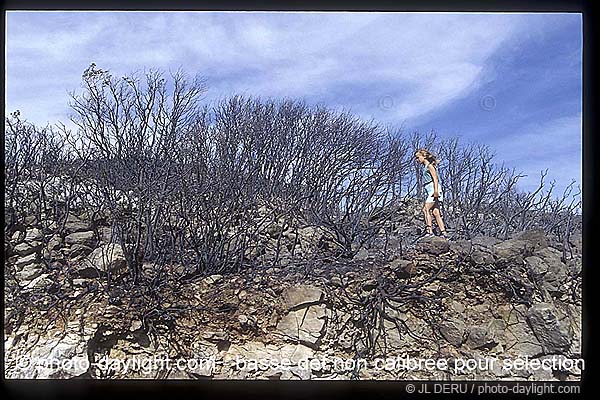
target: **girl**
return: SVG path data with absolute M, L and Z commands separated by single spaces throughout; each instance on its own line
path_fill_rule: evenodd
M 423 182 L 428 195 L 425 201 L 425 204 L 423 210 L 425 217 L 426 227 L 427 231 L 425 237 L 429 237 L 434 236 L 432 229 L 432 218 L 430 212 L 432 210 L 439 228 L 443 237 L 447 239 L 447 236 L 440 210 L 440 204 L 443 200 L 442 192 L 435 166 L 439 164 L 439 160 L 432 154 L 427 149 L 421 148 L 414 153 L 416 159 L 419 163 L 424 164 L 423 177 Z

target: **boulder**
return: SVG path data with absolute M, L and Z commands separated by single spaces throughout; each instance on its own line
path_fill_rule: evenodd
M 312 304 L 318 304 L 323 297 L 324 293 L 322 290 L 316 287 L 307 285 L 301 285 L 299 286 L 293 286 L 284 290 L 282 294 L 284 304 L 288 310 L 296 308 L 305 307 Z
M 558 353 L 562 353 L 570 348 L 573 337 L 573 332 L 567 318 L 561 320 L 558 310 L 550 303 L 539 303 L 534 305 L 527 311 L 527 320 L 537 338 L 542 345 L 546 354 Z
M 561 261 L 561 252 L 553 248 L 549 247 L 536 252 L 535 255 L 536 256 L 543 260 L 546 266 L 546 271 L 543 276 L 544 286 L 549 292 L 553 293 L 562 292 L 563 288 L 563 285 L 569 278 L 570 273 L 569 268 L 566 264 Z
M 15 263 L 16 270 L 20 270 L 27 266 L 28 266 L 37 262 L 39 258 L 37 253 L 33 253 L 26 256 L 18 258 Z
M 40 276 L 44 270 L 43 265 L 35 263 L 31 263 L 26 265 L 20 270 L 16 273 L 17 278 L 22 282 L 29 282 Z
M 507 328 L 501 342 L 506 349 L 507 353 L 512 355 L 519 356 L 538 357 L 544 353 L 542 345 L 532 332 L 530 327 L 524 322 L 520 322 L 508 327 Z
M 465 337 L 466 329 L 464 321 L 460 319 L 455 318 L 451 318 L 442 322 L 439 329 L 442 336 L 450 343 L 456 347 L 459 347 L 465 341 Z
M 472 249 L 472 243 L 467 240 L 455 240 L 457 241 L 453 241 L 449 242 L 450 251 L 464 258 L 468 257 L 471 253 Z
M 548 265 L 544 261 L 544 260 L 537 256 L 530 256 L 525 258 L 525 264 L 527 269 L 529 273 L 532 277 L 537 278 L 541 277 L 548 272 Z
M 90 247 L 95 247 L 96 241 L 96 237 L 94 231 L 85 231 L 81 232 L 77 232 L 69 234 L 65 238 L 65 244 L 72 246 L 76 244 L 84 245 Z
M 478 247 L 483 248 L 490 248 L 502 241 L 497 238 L 488 236 L 481 235 L 483 236 L 477 236 L 471 239 L 471 244 Z
M 497 260 L 497 265 L 503 267 L 511 265 L 519 265 L 523 264 L 523 258 L 533 253 L 534 245 L 528 241 L 516 239 L 509 239 L 493 246 L 493 250 Z
M 389 264 L 390 267 L 398 278 L 408 278 L 415 275 L 417 273 L 417 269 L 413 262 L 409 260 L 400 259 L 396 259 Z
M 57 251 L 62 245 L 62 238 L 57 234 L 56 234 L 52 236 L 48 242 L 46 247 L 48 251 L 52 252 L 53 251 Z
M 531 250 L 536 251 L 548 247 L 548 241 L 546 235 L 544 231 L 540 229 L 533 229 L 529 230 L 526 230 L 519 233 L 514 236 L 514 239 L 525 241 L 529 243 Z
M 33 279 L 23 287 L 27 290 L 32 290 L 46 287 L 50 286 L 53 282 L 49 277 L 49 274 L 41 274 Z M 42 267 L 41 269 L 40 267 L 39 271 L 43 271 Z
M 299 341 L 304 344 L 312 348 L 317 348 L 324 333 L 324 328 L 326 320 L 326 314 L 324 305 L 313 305 L 307 308 L 291 311 L 280 319 L 277 325 L 277 330 L 286 336 Z
M 40 252 L 42 248 L 42 244 L 39 242 L 22 242 L 13 247 L 13 253 L 19 256 L 27 256 L 31 254 L 38 253 Z
M 484 347 L 490 347 L 498 344 L 494 337 L 493 331 L 489 329 L 489 326 L 481 324 L 482 325 L 473 325 L 468 328 L 467 337 L 465 343 L 469 348 L 474 349 L 478 349 Z
M 91 253 L 92 253 L 93 249 L 90 247 L 86 245 L 82 244 L 75 244 L 70 247 L 69 252 L 69 256 L 71 259 L 85 256 Z
M 222 280 L 223 276 L 219 274 L 213 274 L 203 279 L 202 282 L 203 282 L 208 285 L 214 284 L 219 282 Z
M 492 251 L 486 248 L 474 247 L 471 253 L 471 261 L 476 264 L 480 265 L 487 264 L 493 264 L 495 261 L 495 257 Z
M 27 229 L 25 239 L 23 239 L 27 242 L 37 242 L 42 241 L 44 237 L 42 233 L 39 229 L 35 228 L 30 228 L 32 229 Z
M 67 326 L 68 332 L 55 337 L 39 337 L 35 347 L 27 349 L 27 354 L 22 354 L 18 357 L 31 361 L 20 367 L 12 368 L 10 373 L 7 373 L 7 377 L 19 379 L 60 379 L 77 377 L 82 375 L 88 371 L 90 365 L 88 357 L 88 342 L 92 336 L 92 331 L 86 327 L 82 333 L 76 330 L 78 323 Z
M 426 237 L 420 240 L 416 246 L 417 250 L 434 255 L 439 255 L 448 252 L 450 248 L 447 240 L 441 237 L 434 236 L 432 237 Z
M 89 231 L 93 229 L 93 225 L 90 223 L 84 221 L 72 214 L 69 215 L 64 227 L 65 234 L 68 235 L 79 232 Z
M 92 278 L 110 272 L 114 275 L 120 274 L 126 271 L 127 267 L 127 263 L 121 246 L 118 244 L 110 243 L 99 247 L 92 251 L 87 257 L 77 264 L 77 276 L 83 278 Z

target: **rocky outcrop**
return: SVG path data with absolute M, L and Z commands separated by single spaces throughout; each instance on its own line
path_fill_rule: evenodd
M 500 361 L 524 357 L 541 360 L 551 357 L 576 358 L 581 357 L 581 254 L 577 252 L 578 241 L 569 245 L 576 255 L 568 260 L 541 231 L 527 231 L 506 240 L 486 237 L 448 241 L 438 237 L 427 238 L 401 250 L 398 236 L 387 238 L 391 248 L 383 257 L 375 250 L 361 249 L 354 259 L 330 259 L 307 266 L 290 264 L 196 277 L 193 281 L 163 280 L 150 296 L 147 287 L 126 286 L 128 271 L 123 249 L 99 228 L 74 216 L 67 221 L 64 241 L 54 232 L 26 229 L 11 238 L 6 266 L 19 284 L 19 293 L 29 293 L 33 306 L 24 311 L 7 301 L 5 336 L 6 378 L 52 378 L 267 379 L 349 379 L 532 380 L 579 380 L 580 369 L 548 371 L 491 369 L 474 371 L 463 371 L 375 369 L 373 365 L 352 366 L 352 360 L 369 360 L 408 356 L 424 359 L 448 359 L 453 366 L 459 359 L 485 360 L 493 357 Z M 298 252 L 330 245 L 325 234 L 316 228 L 301 228 L 298 233 Z M 134 360 L 166 360 L 186 360 L 185 368 L 170 367 L 135 368 Z M 165 266 L 159 271 L 144 263 L 150 277 L 156 277 L 181 275 L 181 266 Z M 290 233 L 282 221 L 269 234 L 273 241 Z

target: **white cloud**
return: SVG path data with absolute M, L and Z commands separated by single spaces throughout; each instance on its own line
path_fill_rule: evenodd
M 337 105 L 354 108 L 363 115 L 383 116 L 400 121 L 431 112 L 476 87 L 485 61 L 520 24 L 521 17 L 517 15 L 363 13 L 341 12 L 198 12 L 192 13 L 170 12 L 125 13 L 96 12 L 92 13 L 39 13 L 27 16 L 22 13 L 8 13 L 7 60 L 7 77 L 10 82 L 7 94 L 8 105 L 21 102 L 21 83 L 33 78 L 39 86 L 38 95 L 66 101 L 65 90 L 77 88 L 81 72 L 91 61 L 118 74 L 124 74 L 145 67 L 168 69 L 182 66 L 189 72 L 207 72 L 211 88 L 210 96 L 217 97 L 223 93 L 242 92 L 266 96 L 284 96 L 312 98 L 326 96 L 335 87 L 345 86 L 347 93 L 367 84 L 386 89 L 377 91 L 369 89 L 349 98 L 331 99 Z M 36 78 L 42 69 L 61 82 L 73 81 L 59 93 Z M 378 115 L 377 102 L 383 95 L 394 98 L 394 110 Z M 42 23 L 22 23 L 33 17 Z M 30 65 L 36 59 L 39 69 Z M 20 69 L 29 64 L 26 74 Z

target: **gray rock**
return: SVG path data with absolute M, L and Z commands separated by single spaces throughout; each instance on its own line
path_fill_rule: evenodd
M 508 350 L 507 348 L 507 353 L 512 354 L 516 356 L 521 356 L 536 357 L 543 354 L 543 348 L 537 340 L 529 341 L 527 337 L 520 337 L 518 341 L 514 343 Z
M 527 317 L 529 324 L 535 335 L 543 347 L 546 354 L 551 353 L 562 353 L 570 348 L 573 337 L 573 332 L 571 327 L 565 319 L 561 320 L 558 310 L 551 304 L 547 303 L 534 304 L 527 312 Z
M 28 350 L 24 356 L 31 361 L 26 366 L 12 369 L 7 375 L 13 378 L 38 379 L 55 379 L 70 378 L 82 375 L 88 370 L 89 366 L 87 351 L 87 343 L 91 336 L 91 332 L 86 329 L 82 335 L 71 331 L 56 338 L 48 338 L 40 339 L 34 348 Z M 69 325 L 69 329 L 74 328 Z
M 57 251 L 62 245 L 62 238 L 58 235 L 56 234 L 51 237 L 46 247 L 48 251 Z
M 463 304 L 455 300 L 451 300 L 448 304 L 448 309 L 452 311 L 457 314 L 461 315 L 465 312 L 465 308 Z
M 471 258 L 472 262 L 479 265 L 486 264 L 491 264 L 495 262 L 495 257 L 493 253 L 489 250 L 485 248 L 474 247 L 471 254 Z
M 44 237 L 42 233 L 39 229 L 35 228 L 30 228 L 32 229 L 27 229 L 25 239 L 23 239 L 27 242 L 37 242 L 42 241 Z
M 525 263 L 530 274 L 535 277 L 541 277 L 548 271 L 548 267 L 544 260 L 537 256 L 530 256 L 525 258 Z
M 492 332 L 487 325 L 476 325 L 469 327 L 465 344 L 472 349 L 476 349 L 484 347 L 493 346 L 497 343 Z
M 509 239 L 493 246 L 493 250 L 497 260 L 497 265 L 500 266 L 519 265 L 523 264 L 523 258 L 532 254 L 535 245 L 528 241 L 516 239 Z
M 456 347 L 459 347 L 465 340 L 465 324 L 463 320 L 455 318 L 452 318 L 444 321 L 440 324 L 440 332 L 445 339 L 450 343 Z
M 92 251 L 88 256 L 80 261 L 76 266 L 76 276 L 83 278 L 92 278 L 100 276 L 110 272 L 113 276 L 117 276 L 125 272 L 127 268 L 127 263 L 124 254 L 120 245 L 112 243 L 101 246 Z
M 277 328 L 281 333 L 306 345 L 313 348 L 317 348 L 324 333 L 324 328 L 326 320 L 326 314 L 324 306 L 320 305 L 313 305 L 307 308 L 291 311 L 283 317 L 277 324 Z
M 469 256 L 472 250 L 472 243 L 466 240 L 455 240 L 457 241 L 453 241 L 449 242 L 450 251 L 451 251 L 458 255 L 462 257 L 466 257 Z
M 570 271 L 568 266 L 561 261 L 561 252 L 553 248 L 547 247 L 535 253 L 536 256 L 543 260 L 546 265 L 546 272 L 543 277 L 545 289 L 552 293 L 562 292 L 563 288 L 562 286 L 569 278 Z
M 25 237 L 25 232 L 24 232 L 20 230 L 16 230 L 12 235 L 11 238 L 11 242 L 14 243 L 19 243 L 23 241 Z
M 202 282 L 209 285 L 217 283 L 222 280 L 223 276 L 219 274 L 213 274 L 203 279 Z
M 332 284 L 339 287 L 343 287 L 344 285 L 343 281 L 342 280 L 339 276 L 333 276 L 330 281 L 331 283 Z
M 44 269 L 42 265 L 35 263 L 31 263 L 33 264 L 28 264 L 24 266 L 21 270 L 16 273 L 17 278 L 22 282 L 28 282 L 33 280 L 41 275 Z
M 409 260 L 400 259 L 396 259 L 389 264 L 390 267 L 398 278 L 408 278 L 415 275 L 417 273 L 417 269 L 413 262 Z
M 34 253 L 38 253 L 40 252 L 42 248 L 42 244 L 39 242 L 21 242 L 14 247 L 13 250 L 14 253 L 19 256 L 27 256 Z
M 490 248 L 496 244 L 500 243 L 502 241 L 494 237 L 486 236 L 477 236 L 471 239 L 471 244 L 478 247 L 483 248 Z
M 307 285 L 301 285 L 297 286 L 293 286 L 285 289 L 282 294 L 284 305 L 289 309 L 304 307 L 313 304 L 318 304 L 321 300 L 324 294 L 322 290 L 316 287 Z
M 93 225 L 89 223 L 84 221 L 72 214 L 70 214 L 64 226 L 65 234 L 69 235 L 73 233 L 80 232 L 89 231 L 93 229 Z
M 95 235 L 93 231 L 85 231 L 81 232 L 77 232 L 69 234 L 65 238 L 65 244 L 72 246 L 76 244 L 84 245 L 90 247 L 94 247 L 96 243 L 96 239 Z
M 87 286 L 88 283 L 90 282 L 89 279 L 83 278 L 76 278 L 78 279 L 73 279 L 73 285 L 76 286 L 80 287 Z
M 428 253 L 434 255 L 439 255 L 448 252 L 450 248 L 449 243 L 446 239 L 436 236 L 432 237 L 427 237 L 423 238 L 418 242 L 416 246 L 417 250 Z
M 544 231 L 540 229 L 530 229 L 532 230 L 527 230 L 519 233 L 514 236 L 514 239 L 526 241 L 531 245 L 531 250 L 536 251 L 548 247 L 548 241 Z
M 29 265 L 33 264 L 37 262 L 39 258 L 37 254 L 33 253 L 27 256 L 18 258 L 15 263 L 16 270 L 20 270 Z
M 75 244 L 70 247 L 69 252 L 69 257 L 73 259 L 74 258 L 80 257 L 80 258 L 92 253 L 93 249 L 90 247 L 86 245 L 82 244 Z
M 360 249 L 354 256 L 354 259 L 357 260 L 366 260 L 374 257 L 369 253 L 369 251 L 368 250 L 363 248 L 364 249 Z
M 32 290 L 41 288 L 46 287 L 52 284 L 52 282 L 49 278 L 49 274 L 41 274 L 30 281 L 25 287 L 26 290 Z M 44 269 L 40 269 L 41 272 Z

